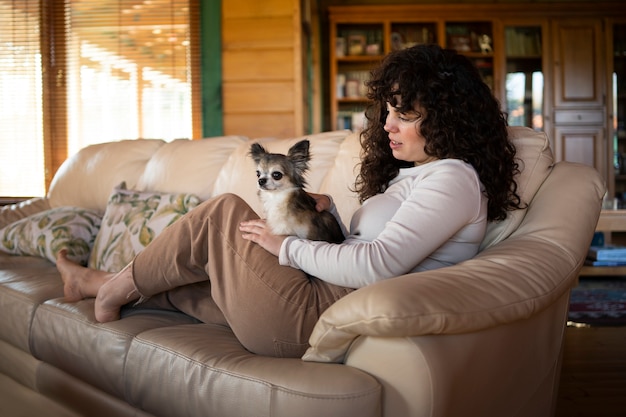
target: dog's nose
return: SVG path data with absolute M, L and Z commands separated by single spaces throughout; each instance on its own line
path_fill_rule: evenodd
M 258 181 L 259 186 L 263 186 L 267 183 L 267 179 L 265 178 L 259 178 Z

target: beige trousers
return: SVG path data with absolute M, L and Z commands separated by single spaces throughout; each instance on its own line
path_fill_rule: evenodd
M 167 304 L 194 317 L 203 322 L 228 325 L 245 348 L 257 354 L 281 357 L 300 357 L 308 346 L 308 339 L 321 313 L 333 303 L 353 290 L 327 283 L 293 268 L 279 265 L 277 258 L 258 245 L 242 238 L 239 229 L 240 221 L 259 217 L 240 197 L 233 194 L 225 194 L 205 202 L 167 228 L 143 251 L 133 260 L 133 275 L 136 287 L 142 296 L 156 298 L 150 304 L 168 308 Z

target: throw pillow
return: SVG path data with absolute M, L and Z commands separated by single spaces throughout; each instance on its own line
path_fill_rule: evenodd
M 193 194 L 173 194 L 127 190 L 124 182 L 115 188 L 109 199 L 101 225 L 88 262 L 88 267 L 111 272 L 118 272 L 125 266 L 159 234 L 167 227 L 193 208 L 200 204 L 201 200 Z
M 59 207 L 40 212 L 12 223 L 0 230 L 0 250 L 15 255 L 26 255 L 44 257 L 56 264 L 56 258 L 59 251 L 64 248 L 68 250 L 68 258 L 85 266 L 99 229 L 101 221 L 101 214 L 94 210 L 72 207 Z

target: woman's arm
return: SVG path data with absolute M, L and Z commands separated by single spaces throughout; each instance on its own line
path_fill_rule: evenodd
M 314 276 L 337 285 L 358 288 L 383 279 L 404 274 L 411 271 L 465 227 L 483 216 L 482 234 L 484 234 L 486 207 L 477 175 L 470 166 L 459 161 L 443 163 L 437 163 L 411 183 L 408 193 L 391 219 L 385 223 L 382 232 L 370 242 L 351 235 L 343 244 L 331 244 L 324 242 L 315 242 L 289 237 L 283 241 L 279 254 L 280 263 L 301 269 Z M 468 258 L 476 253 L 481 236 L 476 236 L 477 243 L 472 246 L 472 253 L 462 254 L 459 258 Z

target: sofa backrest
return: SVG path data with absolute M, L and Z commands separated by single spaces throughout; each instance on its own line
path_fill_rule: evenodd
M 263 145 L 268 152 L 286 154 L 289 148 L 299 141 L 306 138 L 310 141 L 310 150 L 312 157 L 309 170 L 306 177 L 308 183 L 307 190 L 313 192 L 319 192 L 329 172 L 337 160 L 337 156 L 342 142 L 351 134 L 347 129 L 316 134 L 290 139 L 253 139 L 243 143 L 234 150 L 220 171 L 216 179 L 214 189 L 214 194 L 220 194 L 228 192 L 234 192 L 240 196 L 258 213 L 262 216 L 262 208 L 257 193 L 257 186 L 256 169 L 252 160 L 248 155 L 252 143 L 257 142 Z M 335 201 L 338 205 L 343 206 L 343 201 Z
M 344 129 L 289 139 L 264 138 L 250 139 L 240 136 L 226 136 L 194 141 L 188 140 L 177 140 L 167 143 L 160 140 L 130 140 L 94 145 L 83 149 L 64 163 L 54 177 L 48 195 L 50 207 L 76 206 L 104 211 L 113 188 L 124 181 L 130 189 L 170 193 L 182 192 L 195 194 L 203 200 L 227 192 L 237 193 L 262 216 L 261 207 L 257 194 L 255 168 L 248 154 L 251 143 L 260 142 L 271 152 L 286 153 L 293 144 L 305 138 L 310 140 L 312 157 L 311 168 L 307 175 L 309 191 L 330 194 L 333 198 L 344 223 L 348 225 L 353 213 L 359 206 L 356 194 L 352 190 L 357 173 L 361 147 L 359 135 Z M 524 204 L 528 204 L 550 172 L 553 162 L 547 135 L 522 127 L 509 127 L 510 136 L 517 149 L 521 172 L 517 178 L 518 190 Z M 494 245 L 509 236 L 520 224 L 526 213 L 526 208 L 511 212 L 505 221 L 490 224 L 481 250 Z
M 123 141 L 103 143 L 89 146 L 82 149 L 76 154 L 65 161 L 54 175 L 47 196 L 51 207 L 74 206 L 104 211 L 110 195 L 114 187 L 124 181 L 130 186 L 134 186 L 145 169 L 146 165 L 156 150 L 166 143 L 161 140 L 123 140 Z
M 161 140 L 125 140 L 94 145 L 84 148 L 63 163 L 53 178 L 47 197 L 51 207 L 76 206 L 104 211 L 113 188 L 124 181 L 129 189 L 168 193 L 179 192 L 192 193 L 205 200 L 212 196 L 226 192 L 237 192 L 259 213 L 260 207 L 257 195 L 255 169 L 252 159 L 247 155 L 252 142 L 260 142 L 271 152 L 286 153 L 291 145 L 305 138 L 310 139 L 313 158 L 307 177 L 310 191 L 317 192 L 326 181 L 327 174 L 338 162 L 336 158 L 343 141 L 351 132 L 346 129 L 305 136 L 288 140 L 271 138 L 250 139 L 240 136 L 227 136 L 208 138 L 201 140 L 177 140 L 167 143 Z M 343 176 L 342 181 L 349 183 L 354 180 Z M 343 194 L 350 194 L 347 185 Z M 355 158 L 345 155 L 350 162 Z M 338 178 L 339 174 L 335 173 L 333 178 Z M 345 205 L 338 201 L 339 206 Z
M 528 205 L 532 200 L 540 187 L 551 171 L 554 161 L 547 135 L 543 132 L 538 132 L 526 127 L 508 127 L 509 136 L 516 149 L 516 155 L 520 172 L 516 177 L 517 191 L 522 203 L 523 208 L 509 212 L 505 220 L 498 222 L 493 222 L 488 225 L 487 233 L 480 247 L 481 251 L 496 244 L 505 239 L 519 226 L 526 214 Z

